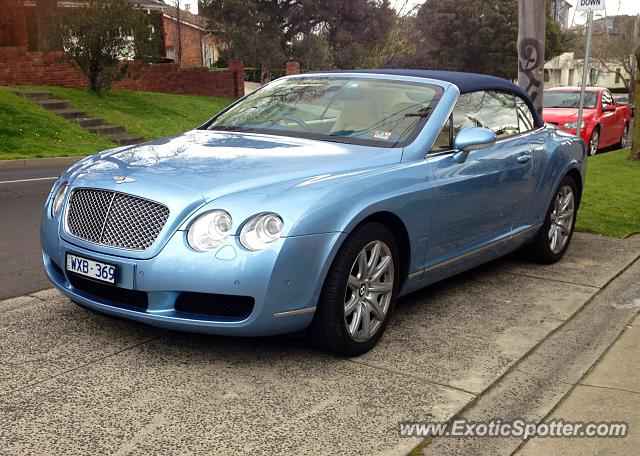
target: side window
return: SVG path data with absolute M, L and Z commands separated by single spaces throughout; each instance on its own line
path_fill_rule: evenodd
M 604 90 L 602 94 L 602 106 L 612 105 L 615 103 L 611 94 L 608 90 Z
M 518 116 L 519 128 L 519 132 L 522 133 L 533 130 L 535 126 L 534 117 L 529 107 L 520 97 L 516 96 L 515 98 L 516 102 L 516 107 Z
M 520 127 L 518 115 L 516 108 L 515 95 L 500 92 L 488 91 L 478 91 L 473 93 L 462 94 L 459 98 L 453 113 L 453 126 L 454 136 L 463 128 L 476 126 L 488 128 L 494 131 L 498 138 L 503 138 L 520 133 Z

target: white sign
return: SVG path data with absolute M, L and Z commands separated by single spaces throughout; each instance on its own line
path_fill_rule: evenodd
M 579 11 L 597 11 L 605 9 L 605 0 L 577 0 L 577 4 L 576 9 Z

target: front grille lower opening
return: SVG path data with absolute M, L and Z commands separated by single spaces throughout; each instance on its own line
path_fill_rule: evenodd
M 137 310 L 146 310 L 148 306 L 148 297 L 147 293 L 140 291 L 127 289 L 100 283 L 73 273 L 69 272 L 67 274 L 69 281 L 73 287 L 108 304 L 131 307 Z
M 205 316 L 235 319 L 241 320 L 249 316 L 253 310 L 255 303 L 254 297 L 244 296 L 215 294 L 188 292 L 183 292 L 178 297 L 174 305 L 174 309 L 178 312 Z

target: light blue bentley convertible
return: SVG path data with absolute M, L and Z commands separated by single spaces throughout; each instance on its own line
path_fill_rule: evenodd
M 482 75 L 412 70 L 375 70 L 367 71 L 308 74 L 282 78 L 245 97 L 193 131 L 133 147 L 110 150 L 83 159 L 61 175 L 53 187 L 43 212 L 41 236 L 44 265 L 51 282 L 74 302 L 89 309 L 165 328 L 214 334 L 253 336 L 305 331 L 316 344 L 343 355 L 358 355 L 374 347 L 388 323 L 398 297 L 522 247 L 533 259 L 547 264 L 560 260 L 569 246 L 585 176 L 585 146 L 582 141 L 543 123 L 527 96 L 509 81 Z

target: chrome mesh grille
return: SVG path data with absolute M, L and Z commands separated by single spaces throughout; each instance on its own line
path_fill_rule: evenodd
M 169 209 L 161 204 L 133 196 L 117 192 L 94 189 L 76 189 L 70 197 L 67 215 L 67 230 L 74 236 L 98 244 L 131 250 L 144 250 L 151 246 L 164 226 L 169 216 Z

